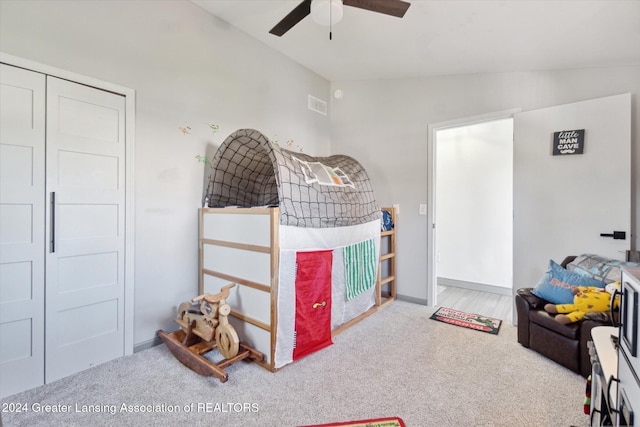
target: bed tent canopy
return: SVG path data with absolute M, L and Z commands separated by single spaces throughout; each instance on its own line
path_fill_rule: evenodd
M 206 205 L 210 208 L 278 206 L 278 209 L 205 209 L 201 217 L 204 231 L 211 223 L 210 236 L 217 236 L 219 230 L 224 237 L 211 239 L 226 241 L 217 251 L 235 251 L 225 258 L 211 248 L 216 245 L 209 242 L 202 246 L 203 262 L 213 270 L 221 269 L 225 277 L 241 277 L 239 291 L 247 293 L 234 301 L 247 318 L 257 319 L 269 327 L 263 329 L 253 322 L 245 322 L 242 327 L 250 344 L 267 355 L 271 368 L 276 369 L 332 344 L 332 331 L 365 314 L 376 302 L 376 285 L 380 247 L 381 212 L 376 203 L 371 183 L 363 167 L 353 158 L 342 155 L 315 157 L 281 148 L 257 130 L 241 129 L 226 138 L 212 159 L 212 169 L 205 197 Z M 278 221 L 257 232 L 250 225 L 265 212 L 278 216 Z M 271 241 L 267 258 L 262 250 L 256 255 L 245 243 L 264 245 L 261 232 L 269 232 Z M 243 242 L 239 252 L 227 242 Z M 210 214 L 217 218 L 212 222 L 204 217 Z M 240 271 L 230 271 L 236 262 Z M 260 291 L 268 288 L 269 293 L 261 296 Z
M 207 207 L 220 207 L 237 206 L 241 207 L 280 206 L 280 224 L 299 227 L 326 228 L 356 225 L 380 219 L 380 213 L 369 178 L 364 168 L 354 158 L 343 155 L 335 155 L 327 157 L 313 157 L 305 154 L 284 149 L 271 141 L 259 131 L 251 129 L 240 129 L 228 136 L 218 149 L 212 161 L 212 170 L 206 192 L 205 203 Z

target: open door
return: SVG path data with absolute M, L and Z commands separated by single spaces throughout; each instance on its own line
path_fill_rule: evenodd
M 631 94 L 624 94 L 514 114 L 514 221 L 513 284 L 514 290 L 535 285 L 546 269 L 550 258 L 560 263 L 565 256 L 593 253 L 622 260 L 630 247 L 631 167 Z M 583 150 L 581 154 L 575 153 L 553 154 L 554 132 L 584 130 Z M 576 135 L 568 135 L 567 143 L 575 143 Z

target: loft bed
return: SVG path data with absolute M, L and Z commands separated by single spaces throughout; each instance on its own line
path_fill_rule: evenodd
M 283 149 L 256 130 L 242 129 L 230 135 L 219 148 L 212 161 L 212 170 L 205 195 L 205 206 L 199 210 L 199 240 L 200 272 L 199 293 L 216 293 L 229 282 L 237 283 L 227 299 L 232 308 L 229 319 L 241 340 L 264 354 L 262 366 L 274 372 L 288 363 L 331 345 L 333 336 L 376 311 L 395 297 L 395 276 L 380 279 L 381 213 L 365 170 L 355 159 L 343 155 L 317 158 Z M 391 259 L 394 255 L 384 254 L 383 259 Z M 382 292 L 386 283 L 390 291 Z

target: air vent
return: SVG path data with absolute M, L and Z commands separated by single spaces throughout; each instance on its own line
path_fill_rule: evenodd
M 321 100 L 311 95 L 308 95 L 308 109 L 309 109 L 318 113 L 326 116 L 327 114 L 327 102 Z

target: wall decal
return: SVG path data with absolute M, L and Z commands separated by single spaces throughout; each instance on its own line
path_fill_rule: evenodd
M 293 139 L 289 139 L 285 144 L 286 145 L 286 149 L 293 151 L 303 152 L 303 147 L 300 145 L 295 143 Z M 277 134 L 270 138 L 271 142 L 272 142 L 280 146 L 282 146 L 281 145 L 278 140 L 278 136 Z
M 179 128 L 183 135 L 190 135 L 191 129 L 189 126 L 185 125 L 186 126 L 180 126 Z
M 294 141 L 293 140 L 289 140 L 286 144 L 288 149 L 294 150 L 292 149 L 294 149 L 300 152 L 303 152 L 303 147 L 299 145 L 295 145 Z

